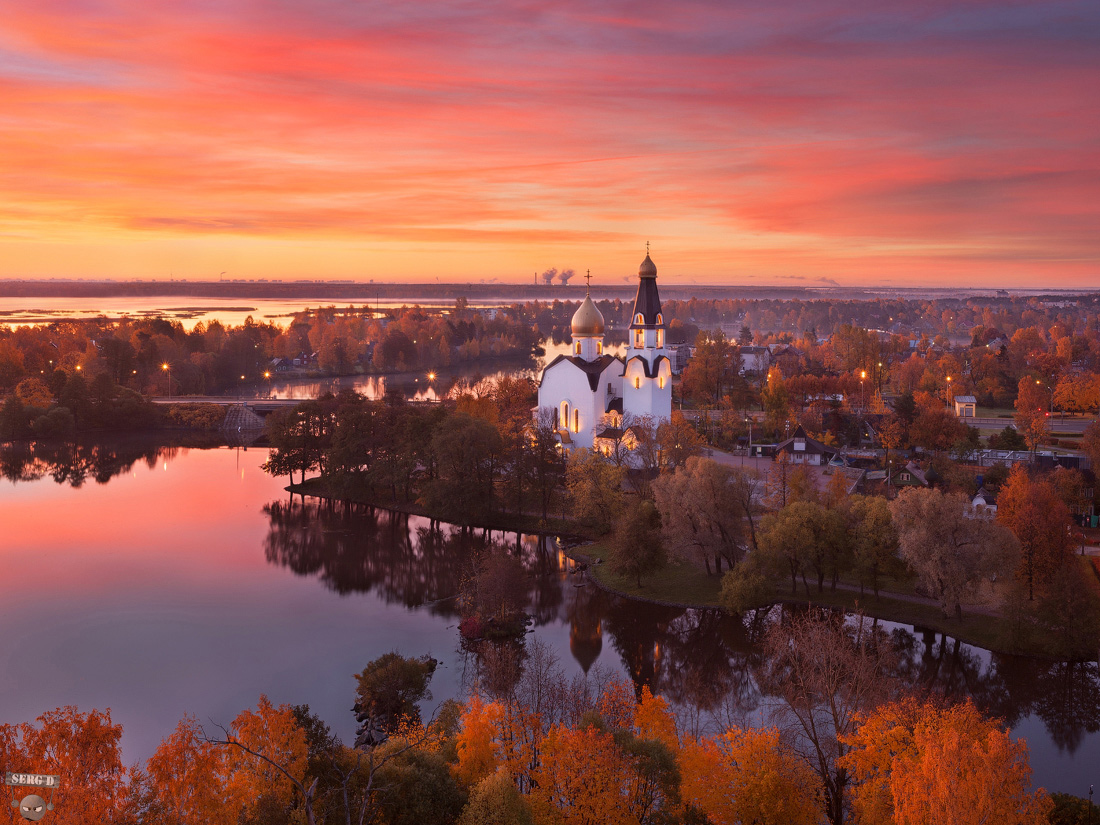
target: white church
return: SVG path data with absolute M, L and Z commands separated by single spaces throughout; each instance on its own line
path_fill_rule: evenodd
M 567 448 L 592 447 L 599 433 L 609 426 L 618 426 L 624 417 L 650 416 L 656 421 L 671 418 L 672 394 L 671 362 L 666 351 L 666 331 L 656 282 L 657 268 L 648 253 L 639 269 L 639 283 L 631 321 L 626 359 L 604 353 L 603 341 L 605 321 L 588 294 L 571 320 L 572 353 L 558 357 L 543 369 L 538 388 L 538 407 L 554 410 L 562 443 Z

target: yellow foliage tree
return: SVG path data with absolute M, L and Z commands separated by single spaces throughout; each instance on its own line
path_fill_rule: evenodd
M 714 825 L 818 825 L 824 821 L 824 805 L 819 778 L 805 762 L 782 746 L 777 730 L 743 730 L 732 728 L 714 739 L 703 739 L 685 746 L 681 756 L 682 798 L 703 811 Z
M 668 702 L 662 697 L 653 695 L 648 686 L 643 686 L 641 699 L 635 707 L 633 721 L 638 738 L 657 741 L 665 745 L 673 754 L 679 750 L 679 739 L 674 718 L 669 708 Z
M 573 729 L 558 725 L 552 728 L 542 743 L 542 759 L 530 797 L 536 825 L 637 825 L 639 820 L 631 809 L 631 785 L 634 778 L 629 759 L 616 744 L 612 734 L 595 727 Z

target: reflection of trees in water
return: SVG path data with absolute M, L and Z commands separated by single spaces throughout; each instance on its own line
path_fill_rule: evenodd
M 1002 706 L 1004 702 L 1003 687 L 983 652 L 950 637 L 925 628 L 902 629 L 896 627 L 891 634 L 891 639 L 899 656 L 898 677 L 904 687 L 922 697 L 938 696 L 956 702 L 970 696 L 982 709 Z
M 698 610 L 636 603 L 625 599 L 605 596 L 605 625 L 638 693 L 646 685 L 678 706 L 707 714 L 714 714 L 732 704 L 745 714 L 757 705 L 759 693 L 752 675 L 752 660 L 756 652 L 742 623 L 718 610 Z
M 457 598 L 464 575 L 469 573 L 480 554 L 494 548 L 520 558 L 529 574 L 531 604 L 537 621 L 544 623 L 557 616 L 561 598 L 560 569 L 554 578 L 554 558 L 545 539 L 464 528 L 366 505 L 310 499 L 293 499 L 273 502 L 264 508 L 271 524 L 264 543 L 266 559 L 302 575 L 317 575 L 328 588 L 340 594 L 375 591 L 386 601 L 412 607 L 426 606 L 437 615 L 457 616 Z
M 1053 743 L 1060 749 L 1073 753 L 1080 745 L 1084 735 L 1100 732 L 1100 673 L 1095 662 L 1048 662 L 1032 658 L 989 653 L 927 629 L 916 628 L 912 630 L 894 629 L 892 637 L 901 658 L 899 676 L 905 686 L 923 696 L 936 695 L 956 702 L 969 697 L 983 713 L 1000 719 L 1011 728 L 1026 716 L 1035 715 L 1044 722 Z
M 1081 743 L 1084 733 L 1095 734 L 1100 728 L 1100 680 L 1096 662 L 1060 662 L 1049 664 L 1043 668 L 1037 681 L 1036 699 L 1034 711 L 1044 722 L 1054 743 L 1059 749 L 1074 753 Z
M 745 724 L 762 700 L 753 674 L 761 653 L 755 640 L 761 627 L 775 617 L 744 623 L 717 610 L 698 610 L 647 604 L 612 596 L 567 573 L 569 563 L 549 538 L 474 531 L 363 506 L 293 500 L 269 504 L 270 531 L 264 545 L 267 559 L 303 575 L 315 575 L 337 593 L 376 591 L 388 601 L 412 607 L 426 605 L 438 615 L 457 616 L 456 596 L 463 576 L 478 555 L 493 545 L 519 558 L 528 574 L 529 605 L 537 627 L 563 620 L 569 627 L 569 652 L 587 674 L 604 652 L 606 633 L 639 695 L 643 685 L 662 695 L 697 722 L 703 716 L 724 716 L 724 721 Z M 939 696 L 954 702 L 970 697 L 983 712 L 1012 726 L 1031 713 L 1043 720 L 1055 745 L 1072 753 L 1086 735 L 1100 731 L 1100 676 L 1095 663 L 1048 663 L 1033 659 L 992 654 L 930 630 L 896 628 L 890 633 L 899 657 L 897 675 L 904 686 L 922 696 Z M 524 639 L 507 643 L 483 643 L 468 650 L 468 677 L 490 682 L 502 691 L 520 675 L 526 655 Z
M 225 445 L 225 440 L 217 433 L 174 434 L 169 440 L 159 436 L 153 439 L 146 435 L 127 437 L 113 437 L 95 441 L 84 439 L 72 442 L 54 441 L 15 442 L 0 450 L 0 476 L 14 482 L 33 481 L 48 477 L 57 483 L 78 488 L 90 480 L 103 485 L 118 475 L 128 472 L 140 462 L 152 469 L 162 460 L 171 460 L 190 448 L 207 449 Z

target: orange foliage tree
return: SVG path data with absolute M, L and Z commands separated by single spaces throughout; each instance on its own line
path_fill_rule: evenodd
M 681 760 L 683 799 L 702 811 L 714 825 L 816 825 L 824 820 L 824 803 L 820 780 L 806 762 L 783 746 L 777 729 L 743 730 L 732 728 L 714 739 L 703 739 L 685 746 Z
M 36 724 L 0 725 L 0 761 L 9 771 L 58 775 L 61 783 L 52 800 L 55 806 L 49 821 L 63 825 L 81 825 L 85 823 L 114 821 L 127 806 L 128 798 L 127 772 L 122 763 L 120 745 L 122 726 L 111 722 L 110 710 L 82 713 L 74 706 L 67 706 L 42 714 Z
M 1058 495 L 1052 484 L 1046 481 L 1032 479 L 1022 465 L 1015 465 L 998 496 L 997 520 L 1011 530 L 1020 543 L 1020 558 L 1016 571 L 1017 578 L 1028 586 L 1029 599 L 1034 599 L 1035 585 L 1044 586 L 1059 568 L 1068 561 L 1072 553 L 1072 541 L 1068 529 L 1070 524 L 1068 508 Z
M 1050 802 L 1043 788 L 1031 793 L 1027 743 L 1013 740 L 1009 732 L 994 720 L 984 718 L 970 702 L 946 709 L 908 699 L 881 707 L 865 716 L 856 733 L 843 737 L 850 750 L 841 760 L 856 782 L 851 798 L 858 825 L 976 825 L 995 822 L 1004 825 L 1045 825 Z
M 146 764 L 145 770 L 134 777 L 135 794 L 143 820 L 186 825 L 204 823 L 212 825 L 232 825 L 237 822 L 239 813 L 226 804 L 223 782 L 225 755 L 223 749 L 204 740 L 201 727 L 193 716 L 185 716 L 172 734 L 166 737 Z

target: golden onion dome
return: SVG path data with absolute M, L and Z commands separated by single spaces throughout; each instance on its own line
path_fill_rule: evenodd
M 657 270 L 647 251 L 647 254 L 639 269 L 639 277 L 647 278 L 655 278 L 657 275 Z
M 604 318 L 589 296 L 586 297 L 574 315 L 571 322 L 572 337 L 584 337 L 603 336 L 605 327 Z

